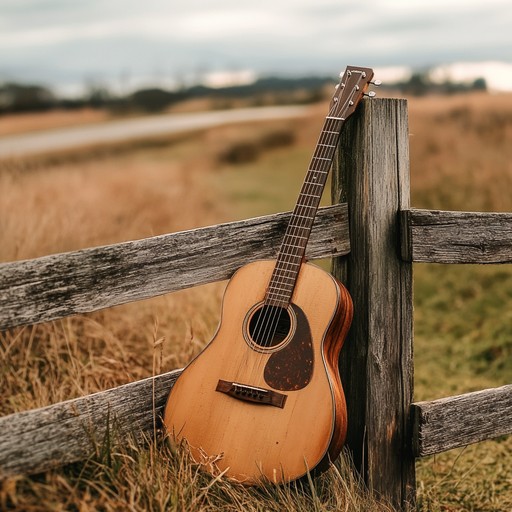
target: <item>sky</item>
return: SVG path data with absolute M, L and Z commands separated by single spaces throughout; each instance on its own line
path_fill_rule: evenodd
M 472 74 L 485 69 L 507 88 L 512 89 L 512 0 L 260 0 L 253 2 L 236 0 L 0 0 L 0 80 L 23 80 L 45 84 L 62 92 L 98 85 L 107 85 L 120 93 L 154 83 L 166 86 L 203 80 L 221 84 L 227 76 L 246 82 L 255 76 L 275 74 L 300 76 L 318 74 L 335 77 L 348 64 L 377 68 L 385 79 L 411 68 L 416 69 L 444 65 L 444 74 L 451 70 L 445 66 L 456 62 L 462 75 L 472 66 Z

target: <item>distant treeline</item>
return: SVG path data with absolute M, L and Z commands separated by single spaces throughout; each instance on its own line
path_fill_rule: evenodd
M 42 111 L 58 108 L 70 109 L 87 107 L 98 108 L 106 108 L 119 113 L 136 111 L 151 112 L 158 112 L 184 101 L 194 99 L 208 99 L 212 101 L 211 108 L 228 108 L 240 105 L 240 100 L 246 106 L 253 106 L 277 104 L 313 103 L 324 98 L 329 87 L 335 83 L 331 78 L 322 77 L 289 78 L 279 77 L 260 78 L 252 84 L 217 88 L 212 88 L 202 85 L 198 85 L 177 90 L 167 90 L 160 88 L 146 88 L 122 97 L 113 94 L 105 87 L 93 87 L 80 99 L 65 99 L 57 97 L 50 89 L 39 85 L 31 85 L 16 83 L 8 83 L 0 84 L 0 113 Z M 413 74 L 407 81 L 391 84 L 383 84 L 384 88 L 391 88 L 403 94 L 419 96 L 431 93 L 450 94 L 487 89 L 485 79 L 479 78 L 471 84 L 450 82 L 436 83 L 429 78 L 429 72 Z

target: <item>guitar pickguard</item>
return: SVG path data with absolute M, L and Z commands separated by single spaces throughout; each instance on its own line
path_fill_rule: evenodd
M 272 354 L 265 367 L 264 374 L 264 378 L 267 384 L 273 388 L 284 391 L 293 391 L 302 389 L 308 385 L 312 377 L 314 362 L 314 358 L 313 343 L 309 323 L 302 309 L 293 303 L 291 306 L 295 312 L 297 324 L 295 332 L 292 339 L 284 348 Z

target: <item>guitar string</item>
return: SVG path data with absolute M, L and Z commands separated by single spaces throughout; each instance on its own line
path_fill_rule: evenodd
M 319 179 L 317 183 L 313 183 L 309 186 L 304 187 L 305 190 L 301 190 L 300 199 L 295 210 L 294 214 L 298 216 L 299 224 L 287 234 L 283 243 L 304 250 L 307 244 L 297 245 L 297 237 L 302 235 L 297 234 L 297 231 L 303 235 L 307 228 L 308 234 L 304 237 L 308 239 L 315 216 L 320 197 L 319 194 L 308 194 L 308 192 L 313 192 L 312 188 L 320 185 L 323 191 L 334 153 L 330 151 L 322 148 L 328 147 L 323 142 L 335 142 L 341 130 L 341 124 L 339 119 L 333 120 L 326 119 L 326 122 L 322 131 L 312 159 L 312 164 L 306 178 L 306 182 L 312 180 L 316 182 L 317 178 L 315 174 L 322 173 L 324 176 Z M 285 251 L 285 257 L 280 268 L 279 261 L 276 265 L 278 279 L 273 281 L 278 290 L 288 286 L 283 282 L 286 278 L 280 270 L 293 272 L 289 268 L 291 264 L 297 265 L 302 264 L 302 258 L 300 264 L 297 259 L 298 256 L 293 249 L 291 252 Z M 278 307 L 274 311 L 274 317 L 269 324 L 271 335 L 266 337 L 271 343 L 277 327 L 272 326 L 275 322 L 279 323 L 280 317 L 284 311 Z M 339 115 L 344 116 L 348 108 L 348 102 L 350 102 L 357 88 L 355 88 L 343 106 Z M 326 163 L 315 164 L 315 160 L 324 159 Z M 314 214 L 308 213 L 304 210 L 315 208 Z M 330 115 L 337 105 L 335 103 L 329 114 Z M 300 269 L 293 271 L 297 277 Z M 332 150 L 336 144 L 329 144 Z M 303 217 L 306 221 L 300 221 Z M 314 196 L 314 199 L 308 199 Z M 316 202 L 316 205 L 310 204 Z
M 302 265 L 303 257 L 300 262 L 294 262 L 299 254 L 293 254 L 295 247 L 305 251 L 306 244 L 297 245 L 298 237 L 309 238 L 321 195 L 314 194 L 314 188 L 320 186 L 323 192 L 334 154 L 328 155 L 336 145 L 342 127 L 343 119 L 328 119 L 337 109 L 339 96 L 335 96 L 333 105 L 327 116 L 311 161 L 311 165 L 309 169 L 293 214 L 297 216 L 298 224 L 292 226 L 292 230 L 286 234 L 283 243 L 293 247 L 292 251 L 284 250 L 284 258 L 276 262 L 276 266 L 271 278 L 270 284 L 276 285 L 278 290 L 286 286 L 284 272 L 294 273 L 295 277 L 288 279 L 295 279 L 294 286 L 301 268 L 291 271 L 290 266 Z M 289 314 L 286 309 L 278 305 L 268 305 L 267 311 L 258 318 L 258 324 L 263 315 L 263 323 L 255 328 L 255 335 L 257 339 L 262 334 L 264 348 L 271 346 L 279 325 L 283 313 Z M 343 118 L 358 87 L 356 83 L 342 108 L 339 115 Z M 263 308 L 268 300 L 268 295 L 277 295 L 268 288 Z M 315 208 L 313 214 L 301 215 L 311 208 Z M 326 163 L 315 164 L 319 159 L 324 159 Z M 321 172 L 324 176 L 319 179 L 316 175 Z M 273 302 L 279 302 L 279 298 L 275 299 L 269 298 Z M 261 332 L 261 325 L 265 325 L 265 331 Z M 273 279 L 275 274 L 278 279 Z M 294 293 L 292 289 L 290 296 Z M 313 183 L 310 179 L 317 182 Z
M 320 186 L 323 192 L 334 154 L 329 155 L 330 151 L 337 144 L 325 144 L 325 142 L 337 142 L 341 129 L 342 119 L 328 119 L 337 109 L 338 96 L 335 96 L 332 107 L 327 116 L 311 161 L 303 188 L 299 195 L 299 200 L 296 205 L 294 214 L 299 224 L 294 226 L 290 232 L 285 234 L 283 244 L 298 248 L 305 249 L 306 244 L 297 246 L 297 237 L 302 236 L 308 240 L 320 198 L 319 194 L 312 194 L 314 187 Z M 281 252 L 285 257 L 277 262 L 270 284 L 274 284 L 278 291 L 287 285 L 283 282 L 285 278 L 284 272 L 294 273 L 296 281 L 300 268 L 292 271 L 289 265 L 301 265 L 303 260 L 294 262 L 299 254 L 293 254 L 294 250 Z M 269 307 L 270 313 L 266 315 L 265 322 L 266 330 L 263 334 L 263 347 L 271 346 L 282 316 L 286 309 L 278 305 Z M 359 89 L 356 84 L 342 107 L 339 115 L 343 118 L 355 93 Z M 301 215 L 311 208 L 315 208 L 314 214 Z M 319 167 L 314 161 L 324 159 L 325 163 L 321 162 Z M 314 175 L 319 173 L 325 174 L 319 179 Z M 268 294 L 277 295 L 269 289 Z M 270 299 L 278 303 L 279 299 Z M 272 279 L 276 274 L 278 279 Z M 317 182 L 313 184 L 310 179 Z M 323 149 L 329 146 L 331 149 Z M 307 229 L 307 235 L 303 232 Z M 311 204 L 317 202 L 316 206 Z
M 299 201 L 294 210 L 291 221 L 294 223 L 283 239 L 283 246 L 269 284 L 275 288 L 268 288 L 268 293 L 264 304 L 269 303 L 263 316 L 263 321 L 260 326 L 258 336 L 264 349 L 272 346 L 282 317 L 290 314 L 287 307 L 282 307 L 279 303 L 279 296 L 276 301 L 272 296 L 280 292 L 284 288 L 288 289 L 287 283 L 292 279 L 296 282 L 300 269 L 296 266 L 302 264 L 302 258 L 299 262 L 297 251 L 294 245 L 299 245 L 298 235 L 309 238 L 308 224 L 311 222 L 306 213 L 311 213 L 310 208 L 316 199 L 313 195 L 319 195 L 319 188 L 323 189 L 325 184 L 323 179 L 318 180 L 318 183 L 313 183 L 317 178 L 319 172 L 325 172 L 325 163 L 317 158 L 325 158 L 328 153 L 321 150 L 325 147 L 317 145 L 306 176 L 306 182 L 302 187 L 299 197 Z M 324 132 L 333 130 L 336 123 L 326 119 L 317 144 L 325 142 L 330 142 L 331 138 Z M 260 375 L 264 359 L 262 354 L 254 363 L 254 372 Z M 289 329 L 294 325 L 290 322 Z
M 283 277 L 279 278 L 280 270 L 292 273 L 289 267 L 292 261 L 298 255 L 293 255 L 286 246 L 292 247 L 297 240 L 298 232 L 302 232 L 303 226 L 299 224 L 295 224 L 295 226 L 290 230 L 288 225 L 282 244 L 274 270 L 271 276 L 264 303 L 267 307 L 267 314 L 260 317 L 263 320 L 255 330 L 257 337 L 262 340 L 262 344 L 265 348 L 270 345 L 272 340 L 269 335 L 272 331 L 275 317 L 277 317 L 277 323 L 283 311 L 279 305 L 271 304 L 277 300 L 274 300 L 268 296 L 275 293 L 271 291 L 276 285 L 279 291 L 279 285 L 283 285 L 286 278 L 282 272 Z M 296 216 L 305 213 L 303 208 L 299 208 L 300 204 L 296 203 L 291 221 L 301 219 Z M 319 148 L 321 137 L 326 128 L 325 122 L 316 148 Z M 299 200 L 305 191 L 301 189 L 301 194 L 299 194 Z M 311 206 L 304 203 L 302 206 Z M 306 177 L 311 174 L 309 170 Z M 314 152 L 319 156 L 317 151 Z M 275 279 L 277 275 L 279 279 Z
M 298 237 L 309 238 L 312 222 L 316 213 L 315 202 L 316 198 L 312 197 L 317 191 L 317 185 L 323 188 L 325 184 L 319 182 L 306 185 L 301 192 L 301 203 L 296 206 L 293 216 L 294 224 L 283 240 L 284 255 L 276 263 L 276 271 L 273 276 L 267 299 L 270 303 L 260 336 L 264 347 L 271 346 L 283 315 L 288 315 L 287 308 L 279 304 L 279 294 L 292 295 L 291 285 L 295 286 L 295 282 L 299 273 L 297 266 L 302 264 L 303 257 L 299 260 L 297 252 L 305 249 Z M 321 150 L 316 152 L 312 160 L 316 168 L 309 172 L 306 179 L 316 181 L 319 173 L 326 173 L 324 162 L 319 165 L 315 162 L 321 158 L 325 158 L 327 153 Z M 333 128 L 328 122 L 322 132 L 325 136 L 325 130 Z M 315 211 L 311 212 L 314 207 Z
M 308 240 L 321 196 L 313 193 L 315 188 L 319 186 L 323 192 L 334 154 L 333 153 L 325 164 L 321 162 L 319 168 L 314 164 L 315 160 L 324 159 L 337 144 L 344 119 L 328 119 L 339 107 L 339 99 L 346 91 L 341 89 L 334 94 L 332 106 L 327 115 L 311 160 L 311 164 L 300 192 L 298 201 L 294 209 L 294 215 L 298 215 L 299 222 L 293 226 L 289 233 L 285 233 L 284 243 L 289 242 L 294 246 L 300 232 L 306 240 L 303 249 L 304 251 Z M 269 289 L 267 288 L 262 307 L 268 306 L 263 314 L 259 314 L 254 331 L 253 341 L 257 341 L 263 333 L 261 346 L 265 348 L 271 345 L 277 330 L 283 310 L 288 315 L 287 309 L 276 305 L 267 304 L 267 302 L 279 302 L 274 299 L 269 299 Z M 283 285 L 282 275 L 286 272 L 292 273 L 290 266 L 292 262 L 298 255 L 288 251 L 284 251 L 285 257 L 277 262 L 270 279 L 272 284 L 275 271 L 277 276 L 274 282 L 278 287 Z M 356 83 L 338 114 L 341 118 L 345 117 L 350 102 L 358 88 Z M 312 219 L 308 228 L 309 218 L 305 215 L 301 215 L 306 208 L 311 209 L 314 201 L 318 201 L 313 215 L 308 216 Z M 303 261 L 302 257 L 300 262 L 295 264 L 300 266 L 294 273 L 294 287 Z M 260 369 L 265 354 L 260 355 L 256 370 Z M 313 183 L 317 178 L 318 171 L 325 175 L 319 182 Z M 240 371 L 244 365 L 242 360 L 235 377 L 240 377 Z M 247 346 L 245 361 L 253 351 Z M 261 331 L 263 325 L 266 325 L 265 331 Z M 350 77 L 351 73 L 349 71 L 346 76 Z M 304 223 L 299 219 L 306 218 Z M 290 300 L 293 293 L 291 289 Z M 278 268 L 280 263 L 282 268 Z M 365 75 L 361 75 L 360 79 Z
M 289 295 L 291 285 L 295 286 L 295 282 L 298 276 L 299 270 L 297 266 L 303 262 L 298 259 L 297 249 L 303 250 L 303 244 L 298 237 L 309 238 L 309 225 L 313 216 L 310 211 L 316 198 L 310 196 L 318 196 L 317 186 L 324 187 L 323 179 L 318 179 L 319 173 L 325 173 L 324 168 L 325 164 L 319 159 L 327 157 L 327 153 L 322 150 L 323 146 L 316 146 L 320 149 L 316 150 L 306 177 L 306 183 L 299 195 L 300 202 L 295 206 L 292 216 L 292 229 L 288 230 L 283 240 L 283 249 L 276 263 L 275 271 L 271 279 L 267 296 L 267 302 L 279 304 L 271 305 L 265 323 L 265 330 L 259 335 L 263 340 L 264 346 L 270 346 L 282 315 L 286 314 L 286 307 L 279 305 L 280 294 Z M 331 131 L 331 122 L 325 122 L 318 144 L 325 140 L 325 131 Z

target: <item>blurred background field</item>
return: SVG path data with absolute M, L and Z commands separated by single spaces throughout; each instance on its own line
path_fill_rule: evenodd
M 292 209 L 323 120 L 325 102 L 312 104 L 306 118 L 232 125 L 181 136 L 97 149 L 91 148 L 50 156 L 0 160 L 0 261 L 5 262 L 122 241 Z M 1 388 L 0 414 L 4 415 L 84 395 L 183 366 L 206 344 L 217 326 L 224 283 L 217 283 L 138 303 L 0 334 Z M 187 509 L 266 510 L 335 510 L 347 506 L 349 510 L 385 510 L 384 505 L 370 504 L 343 464 L 317 482 L 317 493 L 288 495 L 286 490 L 247 495 L 226 483 L 208 482 L 175 453 L 157 454 L 156 445 L 120 448 L 109 458 L 4 483 L 0 492 L 0 506 L 22 510 L 121 510 L 127 502 L 135 510 Z M 414 265 L 415 321 L 415 402 L 512 383 L 512 270 L 511 266 Z M 409 98 L 412 199 L 413 207 L 474 211 L 512 211 L 512 95 L 474 92 L 455 95 L 429 95 Z M 464 510 L 503 511 L 512 509 L 512 437 L 485 442 L 417 462 L 419 510 Z M 50 127 L 102 122 L 111 115 L 100 109 L 79 110 L 0 117 L 0 134 L 21 133 Z M 178 488 L 173 497 L 165 496 L 166 486 Z M 138 491 L 129 490 L 143 478 L 147 481 Z M 186 104 L 183 109 L 203 108 L 205 104 Z M 333 485 L 338 497 L 329 496 L 327 485 Z M 174 477 L 165 465 L 172 458 Z

